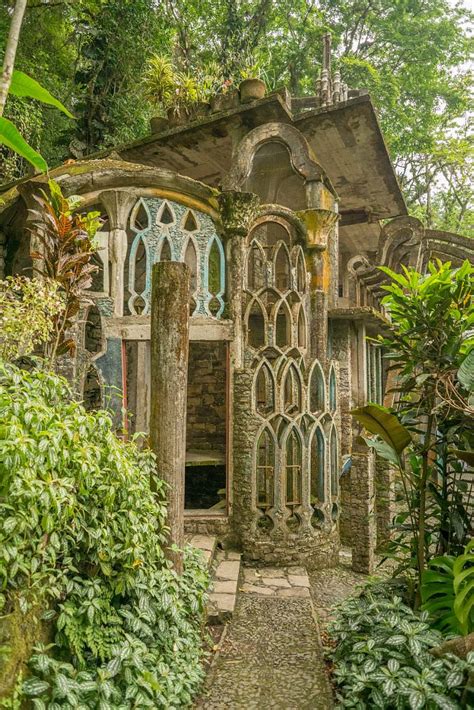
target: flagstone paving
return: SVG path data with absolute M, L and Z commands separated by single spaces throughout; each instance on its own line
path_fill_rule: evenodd
M 330 688 L 325 672 L 318 630 L 310 595 L 309 580 L 304 567 L 264 568 L 244 567 L 241 574 L 234 614 L 217 657 L 212 667 L 202 696 L 195 707 L 210 710 L 232 709 L 259 710 L 273 709 L 278 710 L 328 710 L 333 707 Z

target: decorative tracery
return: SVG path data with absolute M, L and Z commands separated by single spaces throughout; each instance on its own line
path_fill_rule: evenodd
M 225 257 L 222 243 L 209 216 L 180 204 L 153 197 L 145 197 L 139 199 L 131 213 L 128 256 L 126 264 L 126 283 L 128 290 L 125 306 L 131 315 L 149 314 L 150 306 L 151 276 L 153 264 L 159 261 L 177 260 L 187 263 L 191 270 L 192 306 L 192 314 L 221 318 L 224 308 L 225 280 Z

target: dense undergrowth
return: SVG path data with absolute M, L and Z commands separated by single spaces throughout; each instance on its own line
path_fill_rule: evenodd
M 427 612 L 417 612 L 410 608 L 388 582 L 367 585 L 360 595 L 344 601 L 336 609 L 335 620 L 328 630 L 335 646 L 330 656 L 334 666 L 333 675 L 335 683 L 338 706 L 357 709 L 378 708 L 389 710 L 436 710 L 452 710 L 474 706 L 474 688 L 468 689 L 474 675 L 474 651 L 468 654 L 465 660 L 449 654 L 437 659 L 430 651 L 442 644 L 445 638 L 441 632 L 435 629 Z
M 150 477 L 154 471 L 154 455 L 116 437 L 111 418 L 105 411 L 90 413 L 73 400 L 65 380 L 38 369 L 30 373 L 0 362 L 0 568 L 2 613 L 6 619 L 16 605 L 25 615 L 38 604 L 53 630 L 52 644 L 37 645 L 29 661 L 21 691 L 36 708 L 170 708 L 187 706 L 201 681 L 201 629 L 203 605 L 208 581 L 206 572 L 191 551 L 186 552 L 185 571 L 181 578 L 174 574 L 163 554 L 165 510 L 162 483 L 157 482 L 158 494 L 150 490 Z M 7 647 L 3 651 L 3 664 L 16 649 Z

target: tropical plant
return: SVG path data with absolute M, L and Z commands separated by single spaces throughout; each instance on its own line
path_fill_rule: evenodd
M 466 545 L 464 553 L 456 557 L 450 556 L 442 556 L 432 559 L 428 564 L 428 569 L 424 571 L 422 578 L 421 596 L 423 604 L 422 608 L 429 612 L 434 618 L 436 624 L 441 630 L 463 635 L 466 635 L 474 631 L 474 539 Z
M 0 282 L 0 358 L 11 361 L 32 354 L 36 347 L 40 347 L 49 341 L 52 335 L 54 319 L 58 317 L 63 308 L 63 302 L 59 292 L 59 283 L 50 279 L 32 279 L 20 276 L 10 276 Z
M 61 102 L 54 97 L 36 81 L 24 73 L 13 69 L 14 65 L 20 31 L 26 6 L 26 0 L 19 0 L 15 5 L 12 16 L 11 25 L 6 46 L 2 72 L 0 76 L 0 142 L 24 158 L 36 168 L 41 171 L 47 171 L 47 164 L 43 157 L 27 143 L 14 124 L 3 116 L 6 100 L 9 93 L 15 96 L 32 98 L 55 107 L 72 119 L 72 115 Z
M 396 406 L 391 410 L 372 404 L 353 411 L 354 416 L 375 438 L 365 440 L 382 456 L 398 467 L 403 485 L 405 508 L 396 518 L 398 531 L 391 544 L 392 552 L 402 553 L 404 567 L 415 569 L 419 584 L 427 560 L 438 552 L 460 553 L 472 533 L 472 521 L 463 497 L 466 485 L 462 480 L 464 465 L 460 460 L 470 458 L 472 443 L 472 410 L 469 403 L 468 374 L 471 370 L 474 314 L 473 301 L 474 267 L 466 261 L 458 270 L 438 261 L 429 265 L 427 275 L 403 267 L 403 274 L 383 269 L 393 282 L 384 287 L 388 295 L 382 300 L 391 317 L 390 334 L 379 339 L 396 374 L 395 393 L 397 397 Z
M 163 708 L 187 706 L 201 679 L 201 623 L 207 575 L 194 553 L 187 551 L 183 576 L 177 576 L 162 551 L 166 538 L 163 484 L 156 476 L 154 454 L 117 438 L 110 415 L 103 411 L 89 413 L 72 398 L 71 390 L 64 379 L 42 370 L 28 372 L 0 362 L 0 577 L 3 581 L 0 601 L 4 606 L 0 623 L 15 616 L 19 628 L 38 607 L 52 627 L 54 645 L 38 646 L 30 661 L 30 673 L 22 688 L 36 708 Z M 0 655 L 0 676 L 3 681 L 9 669 L 15 675 L 26 658 L 16 658 L 13 646 Z
M 146 96 L 149 101 L 164 111 L 172 111 L 175 115 L 189 114 L 196 105 L 207 102 L 213 95 L 223 87 L 224 81 L 216 64 L 192 73 L 178 70 L 168 57 L 154 54 L 148 61 L 142 84 Z
M 81 306 L 88 303 L 83 293 L 91 286 L 92 276 L 98 267 L 91 263 L 91 257 L 97 251 L 92 239 L 100 225 L 99 213 L 92 211 L 82 215 L 75 211 L 80 203 L 80 198 L 76 197 L 65 198 L 58 184 L 51 180 L 47 183 L 49 187 L 49 195 L 42 191 L 41 197 L 35 197 L 42 211 L 33 211 L 32 215 L 36 220 L 32 229 L 32 236 L 39 248 L 30 255 L 40 264 L 35 270 L 43 277 L 55 281 L 59 286 L 59 292 L 64 302 L 63 309 L 53 317 L 52 335 L 45 348 L 45 357 L 53 368 L 57 356 L 75 352 L 75 341 L 69 333 Z
M 418 708 L 452 710 L 462 707 L 469 691 L 465 688 L 474 669 L 474 653 L 470 653 L 465 661 L 451 654 L 437 659 L 431 651 L 442 643 L 443 637 L 440 632 L 431 628 L 428 612 L 415 612 L 405 604 L 400 596 L 396 596 L 387 582 L 367 586 L 358 597 L 347 599 L 335 608 L 335 619 L 328 629 L 335 646 L 329 655 L 334 665 L 333 671 L 339 707 L 366 708 L 386 708 L 391 710 L 418 709 Z

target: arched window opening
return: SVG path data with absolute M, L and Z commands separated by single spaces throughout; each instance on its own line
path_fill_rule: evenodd
M 274 265 L 274 280 L 276 288 L 282 292 L 286 292 L 290 288 L 291 270 L 290 262 L 288 253 L 284 245 L 280 245 L 276 254 Z
M 267 256 L 272 248 L 279 242 L 283 242 L 289 249 L 291 245 L 291 239 L 290 234 L 284 226 L 277 222 L 272 220 L 268 220 L 258 225 L 252 232 L 252 239 L 257 240 L 263 249 Z
M 299 308 L 298 319 L 298 347 L 302 348 L 306 348 L 306 322 L 303 305 Z
M 99 410 L 102 406 L 102 390 L 96 368 L 92 364 L 88 369 L 84 383 L 83 396 L 83 400 L 84 408 L 88 411 Z
M 131 213 L 130 218 L 130 225 L 132 229 L 136 232 L 145 231 L 150 225 L 150 216 L 148 212 L 142 199 L 137 201 L 137 202 Z
M 282 301 L 278 310 L 275 323 L 275 343 L 277 347 L 284 348 L 291 345 L 291 325 L 290 316 L 288 310 Z
M 273 506 L 274 502 L 274 483 L 275 461 L 275 444 L 272 436 L 269 431 L 265 429 L 260 435 L 257 446 L 256 465 L 256 506 L 261 509 L 265 510 Z
M 210 313 L 214 316 L 220 315 L 224 307 L 224 304 L 222 299 L 224 291 L 224 257 L 221 245 L 215 237 L 212 241 L 208 254 L 208 261 L 207 265 L 209 301 L 208 306 Z
M 194 232 L 198 230 L 198 227 L 194 214 L 190 211 L 189 210 L 184 221 L 183 229 L 190 232 Z
M 251 170 L 249 176 L 242 186 L 243 191 L 252 192 L 260 196 L 263 204 L 280 204 L 296 211 L 307 208 L 304 178 L 295 171 L 291 163 L 289 148 L 284 144 L 275 140 L 270 140 L 259 147 L 255 152 Z
M 302 448 L 299 436 L 293 428 L 287 438 L 286 447 L 286 504 L 289 506 L 296 506 L 301 504 L 302 494 Z
M 331 431 L 330 438 L 330 462 L 331 484 L 331 496 L 334 497 L 338 495 L 339 462 L 338 451 L 338 443 L 337 434 L 334 426 Z
M 284 384 L 284 412 L 290 416 L 294 416 L 301 411 L 301 390 L 300 381 L 295 367 L 292 364 L 287 371 Z
M 133 291 L 137 294 L 142 294 L 146 288 L 147 262 L 147 253 L 143 239 L 140 238 L 135 252 L 134 265 L 134 274 Z
M 323 433 L 318 427 L 312 437 L 310 451 L 310 501 L 313 506 L 325 502 L 325 442 Z
M 300 250 L 297 258 L 296 270 L 297 290 L 300 292 L 304 292 L 306 289 L 306 270 L 304 258 Z
M 337 394 L 336 379 L 336 375 L 334 369 L 331 369 L 329 383 L 329 408 L 332 413 L 336 411 L 337 407 Z
M 96 267 L 96 269 L 91 276 L 91 283 L 90 290 L 97 292 L 104 292 L 104 265 L 101 258 L 98 253 L 99 252 L 94 252 L 91 257 L 90 262 L 92 266 Z
M 264 363 L 260 368 L 257 375 L 255 383 L 255 393 L 254 398 L 256 411 L 265 417 L 269 415 L 274 409 L 275 402 L 274 401 L 275 396 L 273 379 L 268 366 Z
M 172 256 L 171 245 L 168 239 L 165 237 L 164 239 L 161 247 L 159 261 L 163 262 L 164 261 L 170 261 L 172 260 Z
M 171 224 L 175 222 L 175 218 L 173 213 L 169 205 L 165 202 L 162 207 L 162 208 L 158 216 L 158 222 L 163 225 L 167 225 Z
M 257 291 L 264 287 L 266 282 L 266 269 L 265 256 L 263 250 L 255 240 L 253 240 L 250 246 L 247 265 L 247 279 L 248 289 L 252 291 Z
M 189 268 L 191 273 L 190 289 L 193 294 L 197 287 L 197 258 L 196 249 L 192 239 L 190 237 L 186 248 L 184 261 Z
M 262 347 L 265 343 L 265 320 L 263 312 L 258 301 L 254 301 L 251 308 L 248 319 L 248 342 L 252 347 L 257 348 Z
M 316 413 L 324 411 L 325 407 L 325 395 L 324 378 L 320 365 L 316 363 L 311 374 L 310 385 L 310 409 L 312 413 Z
M 102 326 L 100 313 L 97 306 L 93 305 L 88 309 L 87 318 L 85 326 L 85 339 L 84 341 L 85 349 L 92 354 L 98 353 L 102 348 Z

